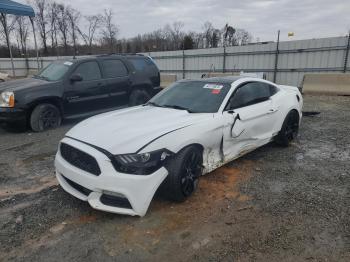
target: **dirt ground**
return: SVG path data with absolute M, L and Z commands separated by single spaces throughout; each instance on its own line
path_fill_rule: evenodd
M 192 198 L 181 204 L 168 202 L 158 197 L 154 199 L 146 216 L 142 218 L 110 214 L 93 210 L 87 204 L 67 194 L 58 186 L 54 176 L 53 162 L 58 142 L 76 121 L 67 123 L 59 129 L 40 134 L 10 130 L 0 128 L 0 260 L 5 261 L 350 261 L 350 145 L 350 97 L 327 97 L 305 96 L 305 111 L 321 111 L 318 116 L 304 117 L 299 137 L 288 149 L 269 144 L 201 178 L 199 189 Z

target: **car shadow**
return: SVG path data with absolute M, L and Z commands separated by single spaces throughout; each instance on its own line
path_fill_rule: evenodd
M 29 133 L 33 133 L 33 131 L 25 124 L 16 124 L 0 123 L 0 135 L 5 132 L 9 133 L 18 134 Z M 80 118 L 63 120 L 63 121 L 60 127 L 56 128 L 57 129 L 63 128 L 67 128 L 71 127 L 88 118 L 88 117 L 84 118 Z M 42 133 L 49 132 L 54 130 L 56 129 L 50 129 L 45 131 Z

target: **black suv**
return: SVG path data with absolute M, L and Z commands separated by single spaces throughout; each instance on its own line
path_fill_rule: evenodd
M 70 60 L 58 60 L 52 63 L 31 78 L 0 83 L 0 122 L 15 123 L 19 122 L 28 124 L 33 130 L 38 132 L 59 126 L 62 119 L 88 116 L 115 109 L 126 105 L 133 106 L 145 103 L 156 93 L 160 90 L 160 75 L 159 70 L 151 58 L 141 55 L 117 55 L 113 54 L 89 57 Z

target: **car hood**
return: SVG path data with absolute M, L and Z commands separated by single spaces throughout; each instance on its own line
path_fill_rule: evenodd
M 135 153 L 146 145 L 169 133 L 185 128 L 213 117 L 213 114 L 207 113 L 188 113 L 187 111 L 149 106 L 139 106 L 106 113 L 92 117 L 80 123 L 71 129 L 66 135 L 67 136 L 98 147 L 106 150 L 113 154 Z
M 12 80 L 7 82 L 1 83 L 0 84 L 0 92 L 7 91 L 19 91 L 23 89 L 41 86 L 49 83 L 51 83 L 44 80 L 33 78 L 23 78 L 25 79 Z

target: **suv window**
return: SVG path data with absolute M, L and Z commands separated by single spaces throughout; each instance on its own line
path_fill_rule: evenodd
M 146 69 L 147 67 L 152 66 L 153 66 L 153 62 L 150 59 L 146 58 L 129 58 L 129 60 L 133 65 L 137 71 L 142 71 Z
M 267 100 L 270 96 L 270 86 L 266 84 L 257 82 L 251 82 L 239 87 L 239 88 L 234 94 L 231 98 L 229 104 L 229 109 L 234 109 L 247 106 Z
M 75 70 L 73 74 L 78 74 L 82 77 L 83 81 L 89 81 L 94 80 L 101 79 L 101 74 L 99 66 L 97 62 L 95 61 L 90 61 L 88 62 L 84 62 L 78 66 Z
M 111 78 L 127 76 L 128 75 L 128 71 L 126 67 L 122 61 L 117 59 L 109 59 L 107 60 L 102 60 L 102 65 L 104 72 L 104 76 L 107 78 Z

